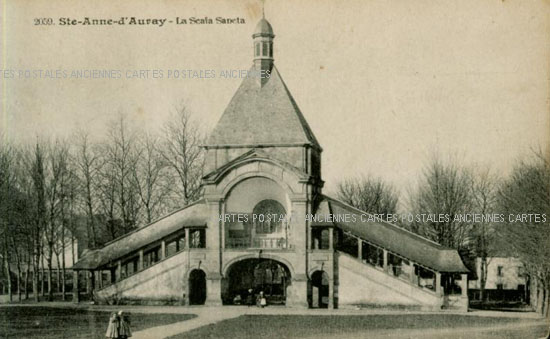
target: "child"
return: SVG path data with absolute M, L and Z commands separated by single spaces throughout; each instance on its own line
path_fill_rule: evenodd
M 267 305 L 267 302 L 263 291 L 260 291 L 259 300 L 260 307 L 263 308 Z
M 119 311 L 118 315 L 119 319 L 119 338 L 122 339 L 126 339 L 132 336 L 130 325 L 129 315 L 125 314 L 123 311 Z
M 119 319 L 116 313 L 117 312 L 113 312 L 110 317 L 108 326 L 107 331 L 105 335 L 108 338 L 119 338 L 119 333 L 118 329 L 119 325 Z

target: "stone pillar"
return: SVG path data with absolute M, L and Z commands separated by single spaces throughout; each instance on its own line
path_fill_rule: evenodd
M 144 269 L 144 254 L 143 250 L 139 250 L 138 268 L 138 271 L 140 271 Z
M 101 289 L 103 288 L 103 270 L 99 270 L 98 273 L 98 288 Z
M 217 274 L 217 275 L 207 278 L 206 283 L 206 298 L 205 305 L 210 306 L 222 306 L 221 293 L 221 275 Z
M 468 279 L 467 274 L 461 274 L 461 297 L 464 298 L 468 298 Z
M 190 235 L 189 228 L 185 228 L 185 247 L 188 251 L 190 248 L 190 238 L 189 240 Z
M 328 229 L 329 233 L 329 249 L 332 250 L 334 249 L 334 245 L 333 241 L 334 243 L 333 230 L 334 230 L 332 227 Z
M 388 272 L 388 254 L 387 250 L 383 249 L 383 268 L 385 272 Z
M 362 240 L 359 238 L 357 238 L 358 242 L 358 250 L 357 248 L 358 258 L 361 262 L 362 260 Z
M 78 271 L 74 270 L 73 273 L 73 302 L 77 303 L 80 301 L 79 294 L 79 278 Z
M 328 308 L 330 309 L 334 309 L 334 280 L 332 276 L 329 280 L 329 291 L 328 295 L 329 301 Z
M 86 288 L 86 294 L 91 295 L 92 288 L 92 284 L 91 280 L 93 280 L 93 276 L 91 277 L 90 278 L 91 274 L 92 271 L 84 271 L 85 276 Z
M 160 260 L 162 260 L 166 258 L 166 244 L 165 240 L 162 240 L 161 243 L 161 256 Z
M 116 273 L 115 271 L 116 276 L 116 280 L 117 282 L 121 280 L 122 278 L 122 264 L 121 260 L 118 260 L 117 264 Z
M 308 303 L 307 296 L 308 286 L 307 278 L 305 274 L 297 274 L 296 277 L 292 277 L 291 285 L 287 289 L 288 293 L 286 299 L 286 305 L 290 307 L 299 308 L 308 308 Z
M 443 289 L 441 285 L 441 273 L 439 272 L 435 272 L 435 291 L 437 295 L 441 296 L 445 293 L 443 293 Z

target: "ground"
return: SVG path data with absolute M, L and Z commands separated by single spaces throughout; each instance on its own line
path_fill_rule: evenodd
M 536 338 L 544 336 L 548 327 L 532 320 L 512 318 L 478 317 L 465 315 L 445 314 L 385 314 L 383 315 L 304 316 L 298 315 L 287 316 L 281 315 L 247 315 L 206 326 L 169 338 L 172 339 L 199 338 L 260 338 L 264 339 L 277 338 L 386 338 L 521 338 Z
M 110 312 L 121 309 L 131 313 L 134 339 L 167 337 L 172 339 L 193 338 L 304 338 L 308 339 L 349 338 L 463 338 L 471 339 L 486 338 L 542 338 L 547 332 L 549 323 L 532 312 L 511 312 L 475 311 L 466 313 L 436 312 L 414 312 L 402 310 L 367 309 L 297 309 L 281 307 L 269 307 L 265 308 L 234 306 L 215 307 L 199 306 L 101 306 L 84 303 L 78 304 L 53 302 L 22 306 L 0 305 L 0 338 L 104 338 Z
M 47 307 L 12 306 L 8 307 L 0 307 L 0 338 L 43 338 L 47 339 L 70 338 L 88 339 L 105 338 L 105 334 L 110 315 L 110 311 L 93 311 L 81 309 L 72 309 Z M 155 326 L 184 321 L 196 316 L 188 314 L 137 314 L 131 314 L 132 327 L 133 331 L 138 331 Z

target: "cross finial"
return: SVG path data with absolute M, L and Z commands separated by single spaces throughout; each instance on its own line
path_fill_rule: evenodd
M 261 0 L 262 6 L 262 18 L 266 19 L 265 18 L 265 0 Z

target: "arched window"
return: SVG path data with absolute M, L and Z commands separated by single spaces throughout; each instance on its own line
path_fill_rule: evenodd
M 253 219 L 255 222 L 256 229 L 256 233 L 260 234 L 264 234 L 277 233 L 281 231 L 283 222 L 282 221 L 285 217 L 286 212 L 283 206 L 278 202 L 274 200 L 268 199 L 260 202 L 254 207 L 253 212 Z

